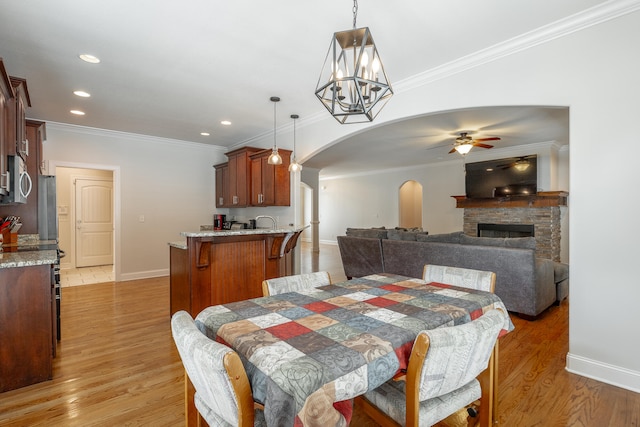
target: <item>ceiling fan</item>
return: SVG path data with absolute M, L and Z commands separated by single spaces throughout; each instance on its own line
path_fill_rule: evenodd
M 499 140 L 502 138 L 496 137 L 482 138 L 474 139 L 468 135 L 468 132 L 460 132 L 460 136 L 455 139 L 454 147 L 448 153 L 452 153 L 456 151 L 460 154 L 465 155 L 474 147 L 486 148 L 487 149 L 493 148 L 493 145 L 485 144 L 482 142 L 487 141 Z
M 531 163 L 529 160 L 536 157 L 536 155 L 529 155 L 525 156 L 521 156 L 516 158 L 513 162 L 499 165 L 495 166 L 502 169 L 514 168 L 518 171 L 522 172 L 526 170 L 530 167 Z

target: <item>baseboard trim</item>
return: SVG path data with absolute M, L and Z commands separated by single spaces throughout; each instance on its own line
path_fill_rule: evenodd
M 130 273 L 122 273 L 120 276 L 119 281 L 127 281 L 143 279 L 152 278 L 158 277 L 169 276 L 169 269 L 161 269 L 159 270 L 153 270 L 140 272 Z
M 569 353 L 567 356 L 567 363 L 566 370 L 569 372 L 619 387 L 638 393 L 640 393 L 640 372 L 634 371 L 624 368 L 579 356 Z

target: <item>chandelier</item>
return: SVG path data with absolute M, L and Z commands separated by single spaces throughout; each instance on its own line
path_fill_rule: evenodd
M 357 0 L 354 0 L 353 13 L 353 29 L 334 33 L 318 82 L 315 93 L 318 98 L 336 120 L 342 124 L 372 121 L 377 115 L 392 95 L 393 91 L 387 77 L 377 49 L 370 31 L 368 27 L 356 28 L 357 11 L 358 9 Z

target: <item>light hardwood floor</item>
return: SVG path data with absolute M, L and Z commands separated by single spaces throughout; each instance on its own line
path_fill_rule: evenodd
M 54 364 L 54 380 L 0 394 L 0 426 L 184 426 L 183 386 L 183 369 L 171 336 L 169 322 L 169 279 L 165 277 L 116 283 L 106 283 L 64 288 L 62 303 L 62 338 Z M 568 302 L 550 309 L 538 320 L 531 322 L 512 316 L 516 330 L 501 339 L 499 367 L 500 377 L 500 425 L 510 427 L 610 426 L 614 427 L 640 426 L 640 394 L 568 373 L 564 368 L 568 345 Z M 313 268 L 330 271 L 334 281 L 343 280 L 337 247 L 322 245 L 320 254 L 303 253 L 302 260 L 303 271 Z M 355 427 L 377 427 L 376 423 L 356 409 L 352 423 Z

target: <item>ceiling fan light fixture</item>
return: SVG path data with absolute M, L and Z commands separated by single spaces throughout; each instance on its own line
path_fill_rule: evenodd
M 334 118 L 341 124 L 371 122 L 394 93 L 386 74 L 375 43 L 368 27 L 356 28 L 357 8 L 357 0 L 354 0 L 353 13 L 353 29 L 334 33 L 330 45 L 318 82 L 315 93 L 317 97 Z
M 278 165 L 282 164 L 282 159 L 278 151 L 276 140 L 276 108 L 277 102 L 279 102 L 281 98 L 273 96 L 269 99 L 274 103 L 274 144 L 273 149 L 271 154 L 268 158 L 267 163 L 273 165 Z
M 520 172 L 524 172 L 525 171 L 529 168 L 530 164 L 527 160 L 520 160 L 516 161 L 513 167 L 518 171 Z
M 465 155 L 469 153 L 473 147 L 473 143 L 463 143 L 455 146 L 455 150 L 462 155 Z

